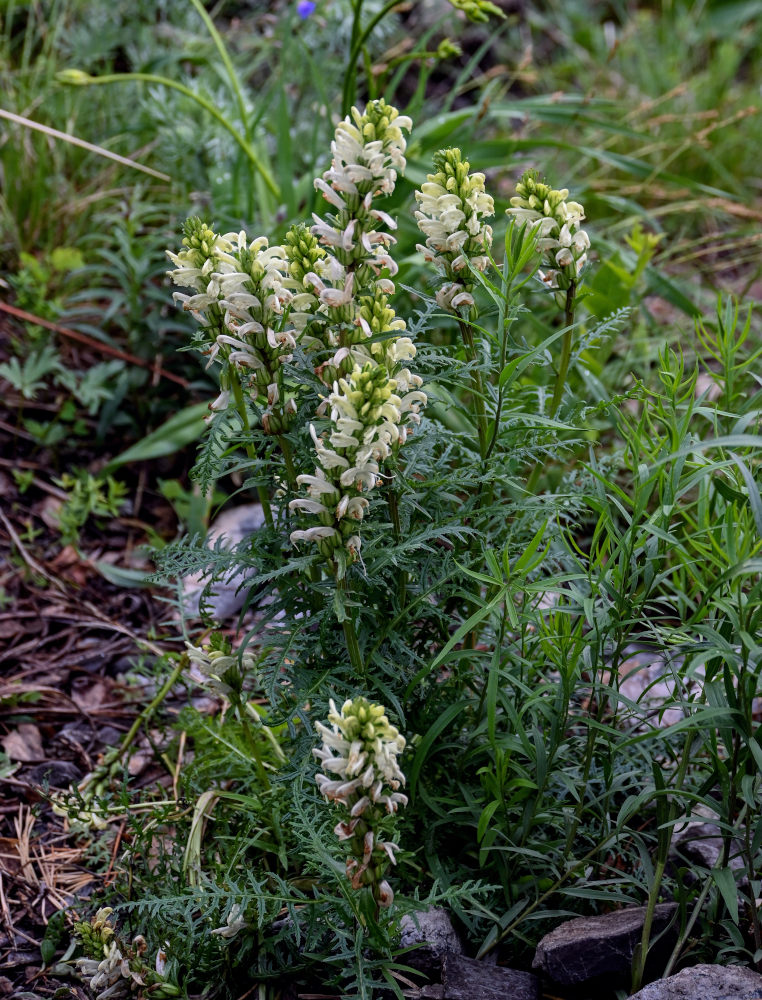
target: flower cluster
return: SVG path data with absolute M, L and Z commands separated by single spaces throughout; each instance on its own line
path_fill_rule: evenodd
M 565 291 L 578 281 L 587 258 L 590 241 L 586 232 L 579 227 L 585 217 L 582 205 L 568 200 L 569 189 L 556 190 L 538 179 L 536 174 L 529 170 L 516 187 L 517 195 L 511 198 L 511 207 L 506 211 L 520 223 L 528 223 L 537 233 L 537 250 L 542 253 L 545 270 L 539 272 L 542 280 L 549 288 Z
M 121 1000 L 135 994 L 150 993 L 151 997 L 164 998 L 179 996 L 178 988 L 165 980 L 160 969 L 163 969 L 162 952 L 157 955 L 155 970 L 149 967 L 145 960 L 147 945 L 142 935 L 137 935 L 130 946 L 125 945 L 118 937 L 110 922 L 112 907 L 100 908 L 90 922 L 76 922 L 74 929 L 86 955 L 76 960 L 79 973 L 88 980 L 89 988 L 98 1000 Z
M 358 299 L 364 295 L 389 295 L 394 291 L 393 276 L 398 269 L 388 250 L 396 241 L 388 231 L 397 228 L 394 220 L 374 203 L 375 198 L 389 196 L 394 190 L 398 173 L 404 171 L 406 146 L 403 131 L 411 128 L 411 121 L 382 100 L 370 101 L 362 115 L 356 107 L 337 127 L 332 145 L 332 166 L 314 183 L 334 211 L 322 218 L 315 213 L 312 233 L 327 251 L 322 268 L 305 272 L 301 282 L 317 296 L 328 323 L 325 333 L 325 347 L 335 352 L 333 358 L 321 370 L 329 384 L 340 374 L 349 374 L 356 363 L 361 365 L 372 356 L 360 346 L 367 333 L 358 314 Z
M 398 807 L 407 805 L 407 796 L 398 790 L 406 781 L 397 759 L 405 747 L 405 739 L 389 721 L 382 706 L 358 697 L 344 703 L 339 712 L 331 699 L 328 725 L 316 722 L 316 728 L 322 739 L 322 746 L 312 751 L 324 771 L 315 776 L 322 796 L 340 806 L 345 815 L 333 830 L 339 840 L 346 843 L 350 853 L 345 867 L 353 888 L 370 887 L 378 904 L 386 908 L 393 901 L 393 891 L 383 876 L 389 864 L 395 864 L 398 845 L 384 838 L 390 833 Z
M 492 242 L 492 229 L 483 220 L 494 215 L 494 201 L 485 191 L 485 179 L 482 173 L 469 173 L 470 164 L 463 159 L 460 149 L 452 148 L 438 152 L 434 158 L 436 173 L 427 175 L 427 180 L 415 194 L 420 209 L 415 213 L 419 229 L 426 237 L 426 246 L 416 246 L 427 260 L 433 262 L 446 281 L 437 294 L 437 302 L 443 308 L 454 309 L 475 304 L 470 291 L 473 285 L 468 265 L 480 271 L 485 271 L 489 263 L 488 251 Z
M 328 435 L 329 448 L 311 426 L 318 464 L 314 475 L 299 475 L 296 482 L 307 488 L 308 497 L 291 500 L 289 508 L 319 516 L 321 524 L 305 530 L 296 530 L 291 535 L 291 542 L 316 541 L 320 552 L 327 558 L 336 558 L 339 549 L 344 549 L 352 560 L 356 557 L 361 545 L 356 526 L 362 519 L 369 502 L 366 496 L 379 482 L 380 464 L 391 456 L 393 448 L 404 441 L 406 429 L 402 424 L 403 413 L 418 419 L 418 407 L 427 400 L 425 395 L 416 388 L 401 398 L 396 392 L 398 381 L 390 378 L 386 367 L 370 362 L 361 369 L 357 367 L 347 379 L 338 379 L 327 401 L 331 409 L 332 432 Z
M 300 223 L 289 230 L 285 237 L 284 248 L 288 262 L 288 277 L 285 284 L 293 293 L 289 318 L 295 329 L 301 334 L 300 339 L 301 344 L 308 349 L 319 349 L 322 345 L 321 332 L 328 319 L 319 313 L 320 300 L 314 289 L 312 282 L 306 280 L 308 275 L 327 276 L 330 266 L 325 250 L 319 246 L 317 239 L 305 223 Z
M 222 363 L 220 396 L 211 404 L 212 415 L 228 407 L 231 388 L 231 367 L 237 372 L 245 372 L 252 396 L 261 409 L 262 428 L 267 434 L 280 434 L 286 429 L 295 411 L 293 400 L 284 398 L 281 365 L 291 360 L 297 332 L 285 321 L 294 294 L 285 286 L 290 262 L 283 246 L 270 247 L 266 236 L 249 242 L 244 231 L 218 236 L 200 219 L 189 219 L 185 226 L 184 251 L 167 254 L 177 268 L 168 274 L 176 284 L 194 289 L 195 294 L 175 293 L 174 298 L 199 321 L 202 327 L 199 348 L 209 356 L 209 366 L 215 361 Z

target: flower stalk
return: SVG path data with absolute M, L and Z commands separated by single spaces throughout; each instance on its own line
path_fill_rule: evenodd
M 494 215 L 494 201 L 486 192 L 484 173 L 470 173 L 470 165 L 457 147 L 437 152 L 434 158 L 435 171 L 415 194 L 419 208 L 415 213 L 418 227 L 426 237 L 425 245 L 418 245 L 417 250 L 435 267 L 442 281 L 435 300 L 441 308 L 457 315 L 467 360 L 471 366 L 472 393 L 480 457 L 484 461 L 489 447 L 485 389 L 475 344 L 470 316 L 474 306 L 472 269 L 483 273 L 489 265 L 489 249 L 492 243 L 492 229 L 484 220 Z
M 562 401 L 571 359 L 576 294 L 582 279 L 590 243 L 588 235 L 580 226 L 585 217 L 583 206 L 579 202 L 568 201 L 569 189 L 554 189 L 539 179 L 535 171 L 527 171 L 517 185 L 515 196 L 511 198 L 511 206 L 506 212 L 520 224 L 526 224 L 535 232 L 536 248 L 542 259 L 542 267 L 537 273 L 544 286 L 553 291 L 557 303 L 564 311 L 564 331 L 559 362 L 548 412 L 551 419 L 557 415 Z M 542 469 L 536 464 L 527 483 L 527 492 L 534 492 Z

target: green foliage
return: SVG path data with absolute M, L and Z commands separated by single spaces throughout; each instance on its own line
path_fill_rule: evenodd
M 61 539 L 64 544 L 78 544 L 80 530 L 90 518 L 114 518 L 120 513 L 126 502 L 126 486 L 109 475 L 103 477 L 90 475 L 86 470 L 79 470 L 74 473 L 65 473 L 55 483 L 67 491 L 68 497 L 58 512 L 58 524 L 61 535 Z
M 187 683 L 202 683 L 226 704 L 209 716 L 187 707 L 160 747 L 178 794 L 99 789 L 96 805 L 82 799 L 82 819 L 131 807 L 120 879 L 112 895 L 129 934 L 146 934 L 152 954 L 167 944 L 169 979 L 187 993 L 239 996 L 256 982 L 263 997 L 288 980 L 300 991 L 368 997 L 399 989 L 398 919 L 419 906 L 444 903 L 452 909 L 474 952 L 528 962 L 537 937 L 561 916 L 675 897 L 679 904 L 679 934 L 667 971 L 688 957 L 759 962 L 762 756 L 756 700 L 760 673 L 762 495 L 760 489 L 759 317 L 727 295 L 710 316 L 716 284 L 753 287 L 758 215 L 754 132 L 761 109 L 750 72 L 762 48 L 757 3 L 602 7 L 548 0 L 506 17 L 506 30 L 474 35 L 463 17 L 497 13 L 490 3 L 456 3 L 441 23 L 379 0 L 327 0 L 302 19 L 293 4 L 222 8 L 214 24 L 202 3 L 12 5 L 4 16 L 0 68 L 10 109 L 108 148 L 120 150 L 154 172 L 139 184 L 133 169 L 11 121 L 0 144 L 2 256 L 18 305 L 152 362 L 179 344 L 216 347 L 206 329 L 169 310 L 161 273 L 178 206 L 217 221 L 221 234 L 243 223 L 292 249 L 281 277 L 302 282 L 322 257 L 295 259 L 298 227 L 318 207 L 312 179 L 326 165 L 329 135 L 341 105 L 395 98 L 416 119 L 407 174 L 386 206 L 397 224 L 403 295 L 376 300 L 374 270 L 355 269 L 368 342 L 315 303 L 292 352 L 273 347 L 264 331 L 289 329 L 289 305 L 268 324 L 249 355 L 269 364 L 267 379 L 235 361 L 192 385 L 208 403 L 149 397 L 145 372 L 117 361 L 69 372 L 45 334 L 30 332 L 0 373 L 26 401 L 53 384 L 70 394 L 53 422 L 22 415 L 21 426 L 49 447 L 83 429 L 78 408 L 99 416 L 101 429 L 135 420 L 142 438 L 109 462 L 100 477 L 67 473 L 63 540 L 74 542 L 88 517 L 113 517 L 125 492 L 110 474 L 127 463 L 162 458 L 201 438 L 193 488 L 161 487 L 189 530 L 156 555 L 161 577 L 204 571 L 209 582 L 247 573 L 245 609 L 257 608 L 256 625 L 232 646 L 228 636 L 194 638 L 179 663 Z M 410 802 L 398 815 L 399 864 L 385 873 L 396 893 L 391 910 L 346 879 L 346 850 L 333 834 L 338 813 L 318 797 L 310 751 L 330 700 L 363 696 L 382 703 L 410 746 L 402 761 Z M 554 183 L 564 182 L 586 203 L 592 262 L 555 232 L 540 254 L 531 224 L 480 230 L 485 262 L 461 261 L 448 246 L 453 310 L 415 248 L 410 186 L 422 184 L 440 147 L 462 147 L 499 198 L 552 151 Z M 289 503 L 306 499 L 298 478 L 317 472 L 310 432 L 330 435 L 334 402 L 322 403 L 337 378 L 352 379 L 336 348 L 364 349 L 376 360 L 400 332 L 390 325 L 399 313 L 418 349 L 410 363 L 430 398 L 419 427 L 364 491 L 351 484 L 319 514 Z M 255 490 L 270 513 L 265 528 L 229 549 L 203 542 L 209 501 Z M 687 819 L 708 816 L 722 841 L 721 855 L 711 871 L 689 863 L 671 840 Z M 363 512 L 357 525 L 323 546 L 289 537 L 317 525 L 332 530 L 345 495 Z M 249 267 L 259 251 L 235 249 L 250 295 L 261 276 Z M 648 923 L 632 973 L 637 986 L 649 948 Z M 554 297 L 536 271 L 566 271 Z M 375 431 L 384 401 L 371 400 L 364 431 Z M 333 204 L 332 227 L 347 227 L 351 209 Z
M 6 363 L 0 364 L 0 375 L 8 381 L 25 399 L 33 400 L 37 393 L 46 386 L 45 378 L 53 373 L 60 373 L 61 369 L 60 359 L 56 348 L 51 344 L 46 344 L 37 351 L 28 355 L 22 362 L 15 355 Z

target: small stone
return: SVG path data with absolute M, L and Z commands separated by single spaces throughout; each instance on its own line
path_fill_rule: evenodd
M 29 771 L 25 778 L 33 785 L 46 786 L 59 789 L 67 789 L 82 779 L 82 772 L 74 763 L 64 760 L 59 761 L 50 761 L 37 765 Z
M 671 851 L 673 855 L 682 856 L 694 863 L 709 869 L 714 868 L 718 863 L 724 848 L 724 842 L 717 825 L 712 823 L 689 823 L 683 831 L 675 837 Z M 736 840 L 731 840 L 730 851 L 728 858 L 728 866 L 734 870 L 741 870 L 746 867 L 742 856 L 743 846 Z
M 208 594 L 203 592 L 209 582 L 208 577 L 201 573 L 186 576 L 183 580 L 183 609 L 186 616 L 193 618 L 200 616 L 202 605 L 205 612 L 218 622 L 224 621 L 240 610 L 246 598 L 246 581 L 257 572 L 252 567 L 244 571 L 235 573 L 231 577 L 212 583 Z M 232 508 L 222 513 L 210 528 L 206 542 L 207 547 L 212 548 L 218 543 L 224 548 L 230 549 L 260 529 L 264 523 L 264 514 L 260 504 L 250 504 Z
M 448 911 L 439 907 L 433 907 L 429 909 L 403 915 L 400 922 L 400 947 L 414 949 L 403 956 L 404 964 L 411 966 L 432 980 L 439 979 L 445 954 L 462 954 L 463 948 L 459 936 L 452 923 Z
M 630 1000 L 700 1000 L 758 1000 L 762 1000 L 762 975 L 742 966 L 698 965 L 683 970 L 675 975 L 651 983 L 630 997 Z
M 640 942 L 647 907 L 628 907 L 620 910 L 591 917 L 574 918 L 558 926 L 539 941 L 532 965 L 558 984 L 581 983 L 602 975 L 629 973 L 635 948 Z M 666 927 L 676 910 L 676 903 L 656 905 L 652 927 L 652 940 Z

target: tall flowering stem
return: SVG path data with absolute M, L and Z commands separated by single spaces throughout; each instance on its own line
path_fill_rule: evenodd
M 394 191 L 397 174 L 405 168 L 405 131 L 411 128 L 411 122 L 382 100 L 371 101 L 361 113 L 356 107 L 336 128 L 330 168 L 314 183 L 330 207 L 325 217 L 314 215 L 310 233 L 304 227 L 288 235 L 289 286 L 293 293 L 294 322 L 302 331 L 301 344 L 316 357 L 315 371 L 327 388 L 318 416 L 328 414 L 329 426 L 320 433 L 313 423 L 310 428 L 316 454 L 315 473 L 296 476 L 307 495 L 290 501 L 290 509 L 319 519 L 317 524 L 291 532 L 292 543 L 315 542 L 340 590 L 345 587 L 346 568 L 359 558 L 360 540 L 359 528 L 369 505 L 368 495 L 383 482 L 385 467 L 391 468 L 426 402 L 421 378 L 406 367 L 417 351 L 390 303 L 397 266 L 389 251 L 396 241 L 389 231 L 396 227 L 394 220 L 376 204 Z M 363 671 L 362 659 L 351 619 L 343 619 L 352 666 Z
M 395 852 L 400 848 L 392 840 L 397 810 L 408 803 L 407 796 L 399 790 L 406 782 L 397 759 L 405 747 L 406 740 L 389 721 L 382 706 L 368 702 L 363 696 L 344 702 L 339 712 L 331 699 L 327 724 L 315 723 L 323 744 L 312 751 L 323 769 L 315 776 L 318 787 L 324 798 L 338 807 L 342 816 L 333 831 L 347 849 L 346 873 L 354 889 L 370 888 L 377 909 L 389 907 L 393 900 L 393 891 L 384 876 L 390 864 L 396 864 Z
M 517 185 L 515 196 L 511 198 L 511 206 L 506 212 L 521 224 L 528 224 L 536 233 L 536 248 L 542 259 L 542 267 L 537 274 L 545 286 L 553 291 L 557 303 L 564 311 L 564 330 L 558 367 L 549 409 L 549 417 L 554 418 L 561 404 L 571 358 L 576 295 L 587 259 L 590 241 L 586 232 L 579 227 L 585 216 L 583 206 L 577 202 L 568 201 L 569 189 L 554 189 L 539 179 L 535 172 L 528 170 Z M 541 466 L 536 464 L 527 483 L 527 492 L 534 493 L 541 471 Z
M 585 216 L 582 204 L 568 200 L 569 189 L 552 189 L 547 183 L 540 181 L 536 173 L 528 171 L 517 185 L 508 213 L 522 224 L 527 223 L 537 234 L 536 249 L 542 256 L 544 270 L 537 272 L 545 286 L 554 291 L 558 305 L 564 309 L 565 330 L 560 360 L 549 412 L 550 416 L 554 417 L 560 405 L 570 363 L 576 294 L 587 258 L 590 241 L 586 232 L 579 227 Z
M 472 268 L 483 273 L 489 265 L 489 251 L 492 241 L 492 228 L 483 221 L 494 215 L 494 201 L 486 192 L 484 174 L 470 172 L 470 165 L 457 147 L 438 152 L 434 158 L 436 172 L 427 176 L 427 180 L 415 195 L 419 207 L 416 217 L 419 229 L 426 237 L 426 243 L 417 247 L 427 261 L 433 264 L 444 281 L 435 296 L 440 307 L 457 315 L 468 361 L 472 364 L 472 384 L 480 454 L 483 461 L 489 447 L 484 385 L 479 367 L 470 315 L 474 305 Z

